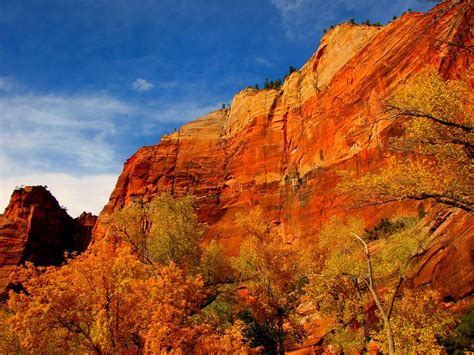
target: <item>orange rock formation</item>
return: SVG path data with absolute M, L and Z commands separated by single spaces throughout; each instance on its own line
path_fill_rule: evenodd
M 468 69 L 473 63 L 474 56 L 468 48 L 473 45 L 473 5 L 471 0 L 440 4 L 427 14 L 409 13 L 384 27 L 344 24 L 338 26 L 325 35 L 318 50 L 302 68 L 288 77 L 280 91 L 245 89 L 235 96 L 230 109 L 216 111 L 187 124 L 177 131 L 162 138 L 158 145 L 140 148 L 126 163 L 108 203 L 101 214 L 94 233 L 97 239 L 106 233 L 105 221 L 110 213 L 136 199 L 148 199 L 160 191 L 170 191 L 178 197 L 190 192 L 197 197 L 199 218 L 208 224 L 208 238 L 217 237 L 223 240 L 232 254 L 236 252 L 242 233 L 236 221 L 236 213 L 260 204 L 268 217 L 278 225 L 287 238 L 315 236 L 319 228 L 330 216 L 347 213 L 351 200 L 335 192 L 339 170 L 352 169 L 360 174 L 380 168 L 389 169 L 396 160 L 383 148 L 398 128 L 392 121 L 375 122 L 381 117 L 380 102 L 411 76 L 428 66 L 434 67 L 446 78 L 462 79 L 474 85 Z M 463 251 L 451 246 L 449 258 L 434 265 L 421 267 L 419 282 L 442 280 L 446 283 L 444 292 L 455 298 L 467 296 L 472 283 L 461 291 L 458 283 L 469 282 L 456 277 L 450 282 L 451 274 L 460 270 L 472 272 L 472 256 L 462 254 L 473 247 L 472 230 L 465 228 L 473 222 L 471 216 L 455 211 L 462 232 L 446 230 L 442 234 L 462 244 Z M 349 212 L 364 218 L 369 227 L 384 218 L 417 213 L 416 208 L 423 209 L 422 205 L 396 203 L 380 207 L 370 206 Z M 458 232 L 465 237 L 462 242 L 456 239 Z

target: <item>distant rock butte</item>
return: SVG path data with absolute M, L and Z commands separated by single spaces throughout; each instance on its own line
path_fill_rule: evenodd
M 107 234 L 106 221 L 111 212 L 124 206 L 136 198 L 148 199 L 160 191 L 171 191 L 178 197 L 190 192 L 197 197 L 199 219 L 208 224 L 207 238 L 217 237 L 224 241 L 230 253 L 236 254 L 243 231 L 236 222 L 236 213 L 247 211 L 258 204 L 287 238 L 315 236 L 321 225 L 334 215 L 347 214 L 352 201 L 334 191 L 338 182 L 337 171 L 351 168 L 361 174 L 379 169 L 389 169 L 396 161 L 384 146 L 397 130 L 396 124 L 388 121 L 374 123 L 381 115 L 380 102 L 411 76 L 428 66 L 434 67 L 446 78 L 463 79 L 474 88 L 474 80 L 468 69 L 474 62 L 473 52 L 467 49 L 473 45 L 473 1 L 460 1 L 441 4 L 428 13 L 408 13 L 385 27 L 343 24 L 328 32 L 324 37 L 318 50 L 302 68 L 288 77 L 280 91 L 245 89 L 235 95 L 230 110 L 218 110 L 189 123 L 174 133 L 164 136 L 158 145 L 140 148 L 126 163 L 108 203 L 102 212 L 94 230 L 95 239 Z M 472 216 L 456 211 L 454 229 L 441 233 L 452 239 L 451 247 L 434 253 L 440 262 L 420 268 L 420 280 L 446 280 L 444 293 L 457 298 L 469 295 L 473 283 L 453 273 L 472 272 Z M 381 219 L 417 213 L 425 207 L 421 204 L 393 203 L 385 206 L 372 206 L 350 210 L 351 214 L 362 217 L 370 228 Z
M 0 216 L 0 293 L 4 290 L 9 281 L 9 275 L 19 264 L 29 261 L 37 265 L 57 265 L 64 261 L 64 251 L 74 251 L 81 252 L 86 249 L 91 239 L 92 230 L 96 221 L 97 217 L 86 213 L 75 219 L 69 216 L 47 189 L 42 186 L 28 186 L 14 191 L 9 204 L 5 210 L 4 214 Z

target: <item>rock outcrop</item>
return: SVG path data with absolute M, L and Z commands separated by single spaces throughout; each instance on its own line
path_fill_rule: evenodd
M 86 249 L 91 239 L 91 233 L 97 218 L 90 214 L 84 213 L 76 219 L 70 217 L 48 190 L 42 186 L 28 186 L 14 191 L 9 204 L 5 210 L 4 214 L 0 216 L 0 293 L 8 285 L 10 273 L 20 264 L 29 261 L 37 265 L 57 265 L 64 261 L 64 253 L 74 251 L 81 252 Z

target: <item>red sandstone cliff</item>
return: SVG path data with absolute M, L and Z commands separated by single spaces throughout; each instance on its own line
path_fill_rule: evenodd
M 85 213 L 75 219 L 69 216 L 47 189 L 42 186 L 27 186 L 13 192 L 10 202 L 3 215 L 0 215 L 0 293 L 4 290 L 8 283 L 9 274 L 14 270 L 16 266 L 26 261 L 30 261 L 37 265 L 57 265 L 63 261 L 65 251 L 74 251 L 81 252 L 86 249 L 91 239 L 91 233 L 97 218 L 91 214 Z
M 216 111 L 187 124 L 178 131 L 163 137 L 159 144 L 139 149 L 127 162 L 108 203 L 101 214 L 94 232 L 97 239 L 105 234 L 107 217 L 112 211 L 125 205 L 135 198 L 148 198 L 161 191 L 172 191 L 177 197 L 192 192 L 198 199 L 198 212 L 200 219 L 208 224 L 208 237 L 216 236 L 225 240 L 230 252 L 235 252 L 242 234 L 234 219 L 237 213 L 258 204 L 288 238 L 314 236 L 321 225 L 332 215 L 346 213 L 352 202 L 334 192 L 338 182 L 337 171 L 344 169 L 354 169 L 360 174 L 379 168 L 389 169 L 394 160 L 384 147 L 396 128 L 390 121 L 374 123 L 381 114 L 379 102 L 410 77 L 427 66 L 433 66 L 446 78 L 461 78 L 474 87 L 474 81 L 468 70 L 474 59 L 472 50 L 474 13 L 472 0 L 443 3 L 427 14 L 410 13 L 382 28 L 347 24 L 339 25 L 322 39 L 319 49 L 301 69 L 288 77 L 280 91 L 246 89 L 235 95 L 230 109 Z M 447 223 L 454 227 L 445 229 L 433 243 L 445 240 L 451 247 L 440 247 L 421 261 L 420 278 L 424 283 L 446 280 L 444 293 L 458 299 L 467 296 L 472 288 L 472 280 L 464 280 L 462 293 L 457 282 L 448 282 L 453 272 L 472 272 L 472 216 L 459 212 L 445 212 L 454 214 Z M 350 211 L 364 218 L 369 227 L 381 219 L 416 213 L 424 206 L 409 204 L 392 204 L 381 207 L 368 207 Z M 449 250 L 449 257 L 441 257 Z

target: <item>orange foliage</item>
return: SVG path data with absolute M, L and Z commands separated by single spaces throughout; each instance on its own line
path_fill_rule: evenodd
M 25 350 L 39 352 L 72 352 L 117 353 L 131 351 L 146 351 L 154 353 L 165 351 L 186 352 L 208 348 L 214 344 L 239 348 L 242 343 L 237 326 L 222 336 L 204 324 L 195 324 L 193 315 L 197 313 L 206 294 L 200 277 L 188 278 L 174 263 L 166 266 L 157 264 L 145 265 L 127 247 L 98 243 L 83 254 L 68 260 L 63 267 L 36 268 L 30 263 L 18 270 L 15 280 L 23 285 L 25 291 L 18 294 L 11 293 L 8 305 L 12 315 L 7 320 L 13 330 L 21 339 L 21 345 Z

